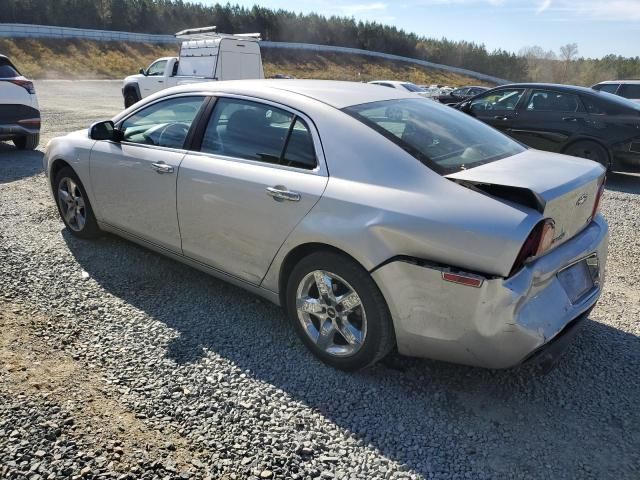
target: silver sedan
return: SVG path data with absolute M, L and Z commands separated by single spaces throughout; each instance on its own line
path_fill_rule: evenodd
M 87 239 L 110 231 L 240 286 L 284 307 L 302 341 L 325 363 L 350 371 L 371 365 L 396 348 L 400 353 L 492 368 L 507 368 L 535 358 L 554 359 L 601 294 L 609 228 L 597 209 L 604 185 L 604 168 L 591 161 L 528 149 L 488 126 L 457 111 L 395 90 L 348 82 L 263 80 L 197 84 L 165 90 L 130 107 L 113 119 L 50 141 L 43 162 L 62 220 L 73 235 Z

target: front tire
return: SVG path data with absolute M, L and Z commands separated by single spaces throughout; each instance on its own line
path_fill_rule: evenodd
M 348 371 L 360 370 L 377 362 L 386 356 L 395 346 L 395 338 L 391 316 L 383 296 L 368 272 L 350 258 L 330 251 L 320 251 L 303 258 L 294 268 L 288 280 L 286 292 L 286 306 L 288 315 L 298 335 L 306 346 L 321 360 L 332 367 Z
M 54 193 L 59 213 L 65 225 L 70 233 L 77 237 L 87 239 L 93 239 L 99 237 L 101 233 L 87 195 L 82 183 L 74 171 L 69 167 L 65 167 L 58 172 L 54 180 Z
M 35 150 L 40 142 L 40 134 L 30 134 L 24 136 L 18 137 L 13 140 L 14 145 L 20 150 Z
M 128 89 L 130 90 L 125 91 L 124 98 L 124 104 L 125 108 L 128 108 L 139 101 L 140 99 L 137 94 L 133 89 Z
M 569 146 L 564 153 L 568 155 L 588 159 L 599 163 L 608 170 L 610 170 L 610 162 L 608 153 L 604 147 L 597 143 L 592 141 L 579 141 L 574 144 Z

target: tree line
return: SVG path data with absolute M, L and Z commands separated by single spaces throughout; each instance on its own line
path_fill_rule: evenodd
M 259 32 L 265 40 L 311 43 L 349 47 L 377 51 L 460 67 L 515 81 L 531 80 L 560 81 L 572 80 L 576 83 L 589 83 L 595 78 L 640 76 L 640 58 L 627 58 L 611 56 L 596 60 L 573 57 L 568 60 L 538 47 L 530 47 L 517 54 L 498 49 L 490 51 L 482 44 L 471 42 L 429 38 L 376 22 L 357 21 L 352 18 L 334 16 L 328 17 L 316 14 L 300 14 L 280 9 L 276 10 L 257 6 L 247 8 L 228 3 L 208 6 L 199 3 L 176 0 L 2 0 L 0 11 L 0 22 L 37 24 L 161 34 L 171 34 L 186 28 L 216 25 L 221 32 L 236 33 Z

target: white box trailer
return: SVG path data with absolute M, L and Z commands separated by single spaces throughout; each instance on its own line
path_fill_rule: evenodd
M 178 85 L 208 81 L 264 78 L 264 73 L 259 42 L 260 34 L 229 34 L 217 33 L 214 26 L 205 28 L 185 30 L 176 34 L 176 38 L 183 40 L 178 57 L 164 57 L 156 60 L 146 69 L 141 69 L 139 74 L 130 76 L 125 78 L 122 91 L 126 107 L 160 90 Z

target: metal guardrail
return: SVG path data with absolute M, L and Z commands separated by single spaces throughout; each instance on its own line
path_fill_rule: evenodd
M 123 41 L 149 43 L 176 43 L 177 41 L 173 35 L 159 35 L 116 31 L 112 31 L 89 29 L 25 24 L 3 23 L 0 26 L 0 37 L 21 38 L 51 38 L 64 39 L 77 38 L 100 41 Z
M 25 24 L 3 23 L 0 27 L 0 38 L 48 38 L 67 39 L 76 38 L 99 41 L 119 41 L 167 44 L 180 42 L 172 35 L 162 35 L 75 28 Z M 378 52 L 346 47 L 300 43 L 260 41 L 261 48 L 285 49 L 320 52 L 363 55 L 388 60 L 399 61 L 467 76 L 500 85 L 510 83 L 508 80 L 465 69 L 412 58 Z

